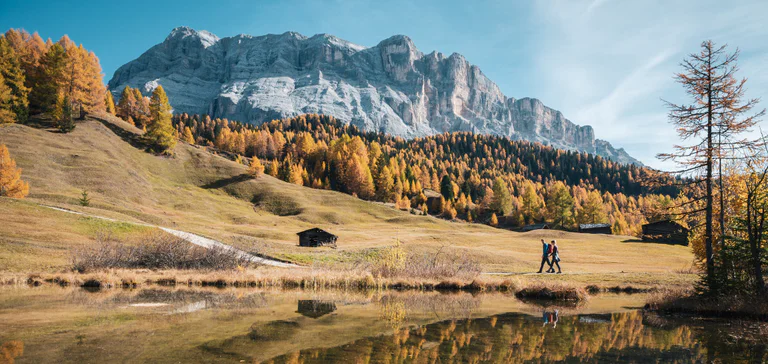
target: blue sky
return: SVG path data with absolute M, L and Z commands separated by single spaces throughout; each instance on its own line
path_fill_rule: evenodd
M 710 39 L 742 49 L 740 76 L 748 77 L 749 97 L 763 97 L 768 91 L 768 28 L 765 24 L 768 1 L 656 0 L 631 1 L 626 0 L 434 1 L 368 1 L 364 0 L 294 1 L 76 1 L 0 0 L 0 28 L 23 28 L 56 39 L 65 34 L 99 55 L 107 81 L 117 67 L 137 57 L 148 48 L 162 41 L 174 27 L 184 25 L 200 30 L 207 30 L 221 37 L 242 33 L 256 35 L 294 31 L 307 35 L 326 33 L 369 47 L 394 34 L 407 34 L 421 51 L 459 52 L 475 64 L 510 97 L 537 97 L 576 123 L 592 125 L 598 138 L 606 139 L 651 166 L 669 169 L 673 166 L 654 159 L 656 153 L 670 150 L 672 145 L 679 142 L 672 126 L 668 124 L 662 98 L 677 102 L 686 101 L 680 87 L 671 78 L 685 55 L 696 51 L 701 40 Z M 760 106 L 768 105 L 768 97 Z

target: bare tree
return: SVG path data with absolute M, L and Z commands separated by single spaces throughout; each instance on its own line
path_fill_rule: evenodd
M 695 197 L 699 201 L 704 200 L 704 209 L 692 210 L 688 213 L 705 213 L 705 241 L 707 276 L 711 278 L 714 274 L 713 224 L 714 184 L 719 183 L 721 199 L 720 223 L 722 236 L 724 232 L 724 202 L 722 198 L 724 189 L 722 175 L 722 161 L 735 158 L 737 149 L 753 147 L 756 143 L 740 137 L 742 133 L 749 130 L 765 112 L 765 109 L 750 116 L 746 116 L 758 103 L 759 99 L 744 100 L 746 78 L 740 80 L 734 75 L 738 70 L 737 64 L 739 52 L 727 53 L 725 45 L 718 47 L 711 41 L 703 41 L 699 53 L 690 54 L 681 64 L 683 71 L 675 75 L 676 81 L 683 85 L 686 92 L 692 99 L 691 104 L 676 104 L 664 101 L 670 110 L 669 115 L 670 120 L 677 128 L 678 135 L 687 144 L 674 146 L 675 151 L 671 153 L 659 154 L 658 159 L 676 161 L 682 168 L 675 173 L 691 177 L 691 183 L 705 185 L 704 196 Z M 714 169 L 717 162 L 719 170 L 716 177 Z

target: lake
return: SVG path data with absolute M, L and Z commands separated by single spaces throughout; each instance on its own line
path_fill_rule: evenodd
M 0 363 L 217 362 L 274 363 L 473 363 L 582 362 L 768 362 L 766 323 L 709 320 L 689 317 L 662 317 L 641 311 L 645 295 L 599 295 L 580 305 L 550 305 L 539 302 L 523 302 L 510 295 L 457 293 L 303 291 L 169 288 L 88 291 L 84 289 L 55 287 L 17 288 L 0 288 Z

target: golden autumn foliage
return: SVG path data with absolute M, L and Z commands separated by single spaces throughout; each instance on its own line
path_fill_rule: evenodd
M 147 128 L 147 132 L 145 135 L 150 142 L 153 143 L 154 147 L 165 154 L 172 154 L 177 141 L 176 134 L 171 122 L 171 108 L 166 94 L 162 86 L 159 86 L 153 91 L 150 103 L 150 122 Z
M 29 112 L 34 113 L 51 111 L 64 93 L 81 114 L 105 111 L 108 107 L 104 97 L 106 90 L 102 80 L 102 70 L 97 56 L 84 48 L 82 44 L 78 45 L 65 35 L 57 42 L 45 42 L 36 33 L 32 35 L 23 30 L 9 29 L 3 37 L 17 58 L 19 67 L 22 71 L 24 87 L 29 90 Z M 16 113 L 21 119 L 26 116 L 26 105 L 19 101 Z M 24 93 L 14 90 L 19 95 Z
M 398 208 L 404 208 L 407 202 L 412 208 L 447 218 L 488 222 L 492 213 L 506 214 L 502 226 L 518 227 L 556 217 L 567 228 L 573 228 L 576 220 L 609 223 L 624 233 L 640 234 L 642 224 L 669 217 L 660 213 L 662 204 L 674 199 L 658 193 L 647 193 L 636 179 L 648 171 L 640 167 L 618 164 L 602 158 L 585 154 L 559 151 L 533 143 L 514 141 L 498 137 L 465 133 L 452 133 L 408 140 L 379 133 L 364 133 L 329 116 L 317 115 L 304 115 L 254 126 L 229 120 L 179 114 L 173 118 L 176 132 L 183 136 L 189 131 L 197 143 L 231 153 L 265 161 L 265 173 L 289 182 L 314 188 L 329 189 L 383 202 L 395 202 Z M 443 199 L 426 199 L 425 189 L 439 192 Z M 660 192 L 677 193 L 675 189 L 660 188 Z
M 15 198 L 23 198 L 27 196 L 29 192 L 29 185 L 25 182 L 21 180 L 21 174 L 22 170 L 16 166 L 16 162 L 12 159 L 8 150 L 4 144 L 0 144 L 0 196 Z
M 256 177 L 257 177 L 261 176 L 265 169 L 264 165 L 261 162 L 258 158 L 252 158 L 248 171 L 251 176 Z

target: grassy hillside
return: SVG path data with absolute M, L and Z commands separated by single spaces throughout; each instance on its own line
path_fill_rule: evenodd
M 268 176 L 251 179 L 245 175 L 246 167 L 197 147 L 180 143 L 173 158 L 157 156 L 144 151 L 136 140 L 138 130 L 115 117 L 82 121 L 70 134 L 61 134 L 43 126 L 0 125 L 0 143 L 6 144 L 31 187 L 29 197 L 24 200 L 0 199 L 0 271 L 55 270 L 65 268 L 72 248 L 93 244 L 98 231 L 112 231 L 127 242 L 149 229 L 136 225 L 107 222 L 46 209 L 38 204 L 57 206 L 130 222 L 144 222 L 183 230 L 214 238 L 247 250 L 258 250 L 303 263 L 354 259 L 366 249 L 390 245 L 398 238 L 411 250 L 435 250 L 445 245 L 464 250 L 481 262 L 485 271 L 533 271 L 539 268 L 540 238 L 557 239 L 561 248 L 564 270 L 583 273 L 632 272 L 669 273 L 689 267 L 692 260 L 690 249 L 685 247 L 635 242 L 631 237 L 588 235 L 555 231 L 516 233 L 480 225 L 412 215 L 381 204 L 368 202 L 340 193 L 292 185 Z M 297 247 L 296 232 L 317 226 L 339 235 L 339 249 Z M 83 207 L 77 203 L 83 189 L 89 191 L 91 206 Z

